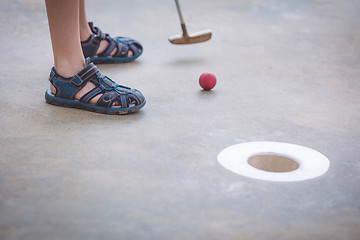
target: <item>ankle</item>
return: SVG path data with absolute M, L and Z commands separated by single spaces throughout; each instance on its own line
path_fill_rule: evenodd
M 85 66 L 85 62 L 84 60 L 80 61 L 80 60 L 75 62 L 73 61 L 66 61 L 62 60 L 64 61 L 55 61 L 54 68 L 57 73 L 61 76 L 65 78 L 69 78 L 73 76 L 83 69 Z
M 80 38 L 81 42 L 83 42 L 89 39 L 92 33 L 92 32 L 88 24 L 83 23 L 81 24 L 80 25 Z

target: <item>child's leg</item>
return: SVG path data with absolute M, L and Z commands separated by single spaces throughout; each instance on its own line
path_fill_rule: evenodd
M 79 0 L 64 0 L 60 1 L 56 0 L 45 0 L 51 37 L 54 59 L 54 66 L 57 73 L 64 77 L 72 77 L 85 66 L 85 60 L 83 55 L 80 41 L 79 18 Z
M 94 64 L 89 62 L 85 62 L 80 39 L 80 0 L 45 0 L 46 4 L 54 57 L 54 67 L 55 71 L 51 71 L 50 82 L 50 91 L 46 90 L 45 98 L 48 103 L 61 106 L 72 107 L 108 114 L 125 114 L 138 111 L 144 106 L 146 102 L 144 97 L 138 90 L 118 85 L 106 76 L 102 75 Z
M 72 77 L 85 67 L 85 61 L 82 50 L 80 41 L 79 16 L 80 0 L 45 0 L 53 49 L 54 59 L 54 68 L 58 74 L 65 78 Z M 75 99 L 80 99 L 85 94 L 95 87 L 94 83 L 89 82 L 75 95 Z M 92 103 L 96 103 L 101 96 L 100 94 L 89 101 Z M 54 86 L 50 85 L 53 95 L 56 91 Z
M 82 42 L 86 41 L 90 36 L 92 33 L 92 32 L 88 24 L 87 18 L 86 17 L 85 4 L 85 0 L 80 0 L 79 16 L 80 30 L 80 38 Z M 107 41 L 103 40 L 100 43 L 100 45 L 96 53 L 97 54 L 101 53 L 102 52 L 107 48 L 109 44 Z M 116 49 L 114 49 L 110 54 L 109 56 L 113 56 L 116 52 Z M 128 58 L 129 57 L 133 56 L 133 52 L 130 50 L 128 54 Z
M 87 17 L 86 18 L 85 4 L 85 0 L 80 0 L 79 17 L 80 31 L 80 35 L 81 41 L 85 41 L 89 38 L 92 33 L 92 32 L 88 24 Z

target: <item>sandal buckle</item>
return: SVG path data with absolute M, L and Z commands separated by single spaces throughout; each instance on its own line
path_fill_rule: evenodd
M 101 40 L 102 40 L 100 35 L 95 35 L 97 36 L 94 36 L 93 40 L 93 44 L 96 45 L 100 44 Z

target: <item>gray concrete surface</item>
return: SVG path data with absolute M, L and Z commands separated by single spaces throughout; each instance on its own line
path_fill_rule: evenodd
M 45 103 L 43 94 L 48 86 L 47 78 L 53 62 L 44 3 L 39 0 L 1 0 L 0 5 L 0 83 L 0 239 L 50 240 L 101 239 L 270 239 L 360 239 L 359 143 L 360 137 L 360 64 L 359 1 L 273 0 L 181 1 L 189 32 L 211 28 L 214 33 L 213 39 L 206 43 L 190 46 L 173 46 L 167 40 L 168 36 L 180 33 L 179 21 L 173 1 L 158 0 L 108 1 L 87 1 L 88 17 L 105 31 L 115 35 L 131 36 L 141 41 L 145 48 L 143 56 L 136 62 L 120 65 L 100 65 L 102 72 L 119 82 L 140 89 L 147 98 L 148 104 L 139 114 L 124 116 L 109 116 L 78 110 L 52 106 Z M 294 183 L 276 183 L 250 179 L 235 174 L 219 166 L 216 156 L 225 147 L 239 143 L 259 140 L 289 142 L 318 150 L 330 159 L 331 166 L 327 174 L 317 179 Z M 212 92 L 201 92 L 197 82 L 198 76 L 205 71 L 216 73 L 218 84 Z

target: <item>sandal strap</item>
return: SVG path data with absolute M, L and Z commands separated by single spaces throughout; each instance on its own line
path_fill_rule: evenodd
M 90 22 L 88 23 L 90 28 L 93 33 L 94 34 L 95 34 L 97 38 L 96 39 L 101 41 L 101 40 L 105 39 L 107 34 L 103 33 L 99 28 L 93 25 L 93 22 Z
M 122 108 L 126 108 L 129 107 L 129 102 L 134 101 L 131 99 L 137 99 L 135 105 L 140 105 L 143 101 L 139 98 L 137 96 L 133 96 L 133 92 L 138 90 L 133 90 L 130 88 L 117 84 L 109 78 L 98 73 L 95 78 L 93 75 L 90 81 L 95 84 L 95 88 L 94 88 L 84 95 L 79 101 L 83 103 L 88 103 L 95 97 L 100 94 L 102 95 L 97 102 L 96 105 L 103 107 L 110 108 L 115 101 L 119 100 Z
M 113 106 L 114 102 L 117 101 L 120 103 L 120 107 L 123 108 L 128 108 L 132 98 L 131 99 L 130 94 L 132 95 L 130 92 L 125 94 L 119 94 L 118 92 L 114 91 L 107 91 L 109 92 L 105 92 L 99 99 L 96 104 L 97 105 L 103 107 L 109 108 Z M 140 104 L 140 103 L 136 102 L 135 104 L 136 106 Z
M 83 103 L 89 103 L 90 100 L 102 92 L 102 90 L 100 88 L 96 87 L 90 91 L 80 98 L 82 99 L 78 100 Z
M 113 57 L 126 57 L 128 56 L 129 48 L 128 46 L 122 43 L 118 42 L 116 42 L 117 46 L 117 50 Z
M 94 88 L 85 94 L 79 101 L 85 103 L 87 103 L 93 98 L 101 93 L 104 93 L 108 91 L 114 91 L 114 88 L 118 86 L 117 85 L 106 77 L 107 76 L 98 75 L 96 79 L 95 78 L 91 79 L 91 81 L 95 86 L 95 88 Z
M 97 77 L 100 73 L 97 67 L 92 63 L 91 63 L 89 59 L 86 59 L 86 66 L 74 76 L 70 78 L 65 78 L 61 76 L 56 72 L 54 68 L 51 70 L 49 79 L 52 85 L 55 87 L 56 91 L 55 96 L 67 99 L 74 99 L 76 93 L 82 89 L 88 81 L 92 79 Z
M 108 45 L 106 49 L 102 52 L 97 55 L 100 57 L 105 57 L 109 56 L 114 49 L 117 45 L 116 41 L 115 41 L 108 36 L 110 35 L 106 35 L 105 39 L 104 40 L 108 41 L 109 44 Z
M 129 88 L 125 86 L 119 85 L 114 82 L 106 76 L 101 76 L 97 78 L 99 79 L 99 84 L 98 88 L 102 90 L 103 95 L 99 99 L 96 104 L 96 105 L 107 108 L 112 107 L 115 101 L 119 101 L 121 108 L 128 108 L 130 103 L 134 104 L 135 106 L 139 105 L 145 100 L 143 96 L 138 90 Z
M 116 41 L 124 44 L 128 46 L 131 51 L 133 51 L 134 55 L 135 55 L 141 52 L 143 48 L 141 44 L 137 41 L 127 37 L 116 37 L 115 39 Z
M 119 42 L 112 38 L 107 34 L 104 40 L 108 41 L 109 44 L 105 50 L 99 54 L 97 55 L 100 57 L 108 57 L 112 53 L 115 48 L 116 50 L 116 51 L 114 55 L 111 57 L 127 57 L 128 55 L 129 49 L 128 45 L 125 44 L 121 42 Z
M 94 26 L 92 22 L 88 22 L 89 26 L 92 33 L 88 39 L 85 41 L 80 43 L 85 57 L 90 57 L 95 56 L 98 49 L 102 40 L 105 39 L 106 35 L 98 28 Z
M 71 80 L 72 81 L 70 82 L 76 86 L 81 86 L 85 83 L 92 77 L 95 75 L 96 76 L 98 76 L 100 73 L 98 68 L 91 62 L 92 63 L 88 63 L 88 65 L 74 76 Z

